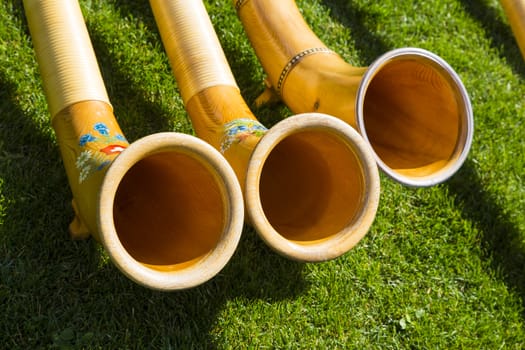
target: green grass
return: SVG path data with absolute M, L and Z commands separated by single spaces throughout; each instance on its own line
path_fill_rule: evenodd
M 270 251 L 249 227 L 245 229 L 235 256 L 220 274 L 202 286 L 182 292 L 162 293 L 139 287 L 120 273 L 94 241 L 71 241 L 66 228 L 71 218 L 70 194 L 47 108 L 20 0 L 4 0 L 0 7 L 0 347 L 25 349 L 44 348 L 233 348 L 480 349 L 520 349 L 525 347 L 525 65 L 497 1 L 468 0 L 388 1 L 302 0 L 297 2 L 309 24 L 325 43 L 354 65 L 368 65 L 379 55 L 396 47 L 413 46 L 425 48 L 443 57 L 457 70 L 470 94 L 475 116 L 475 136 L 471 152 L 462 169 L 445 184 L 425 189 L 408 189 L 383 176 L 381 202 L 373 227 L 357 247 L 336 260 L 319 264 L 303 264 L 287 260 Z M 158 35 L 147 1 L 107 0 L 83 0 L 81 4 L 111 100 L 123 131 L 131 141 L 159 131 L 192 132 Z M 229 0 L 207 0 L 206 4 L 245 100 L 251 103 L 263 89 L 263 72 L 245 36 Z M 290 113 L 282 105 L 254 111 L 268 126 Z

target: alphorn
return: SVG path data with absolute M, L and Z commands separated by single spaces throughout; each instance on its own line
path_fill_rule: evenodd
M 295 113 L 316 112 L 326 113 L 342 119 L 356 129 L 370 145 L 380 168 L 393 179 L 405 185 L 417 187 L 431 186 L 446 180 L 460 168 L 467 156 L 472 142 L 473 126 L 472 110 L 467 92 L 457 74 L 443 59 L 425 50 L 413 48 L 406 48 L 390 51 L 380 57 L 367 68 L 351 66 L 333 51 L 326 47 L 306 23 L 293 0 L 233 0 L 239 17 L 247 35 L 267 75 L 265 92 L 255 101 L 259 104 L 280 99 Z
M 367 232 L 375 217 L 379 196 L 379 183 L 378 170 L 370 150 L 358 133 L 342 121 L 329 116 L 313 113 L 287 118 L 267 130 L 254 116 L 242 97 L 202 1 L 150 0 L 150 4 L 181 95 L 197 135 L 221 151 L 232 166 L 238 177 L 245 194 L 245 206 L 249 222 L 255 229 L 264 242 L 276 252 L 290 259 L 306 262 L 324 261 L 338 257 L 353 247 Z
M 101 243 L 117 267 L 132 280 L 149 288 L 168 291 L 193 287 L 205 282 L 217 274 L 231 258 L 238 244 L 244 223 L 244 208 L 240 186 L 231 167 L 217 150 L 196 137 L 172 132 L 166 132 L 147 136 L 131 144 L 127 142 L 115 118 L 77 0 L 24 0 L 24 7 L 41 75 L 52 122 L 72 192 L 76 216 L 69 229 L 73 238 L 87 238 L 90 234 Z
M 509 22 L 512 31 L 520 49 L 522 54 L 522 57 L 525 58 L 525 1 L 521 0 L 500 0 L 501 5 Z

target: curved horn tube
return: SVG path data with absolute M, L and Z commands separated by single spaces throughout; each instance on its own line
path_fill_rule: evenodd
M 420 187 L 433 185 L 445 181 L 460 168 L 468 154 L 472 140 L 473 120 L 471 105 L 466 91 L 459 77 L 444 60 L 425 50 L 410 48 L 393 50 L 380 57 L 368 68 L 353 67 L 324 45 L 306 23 L 293 0 L 234 0 L 239 17 L 260 61 L 268 76 L 267 82 L 268 88 L 256 102 L 262 103 L 279 98 L 295 113 L 320 112 L 335 116 L 343 120 L 359 131 L 372 148 L 379 167 L 394 180 L 406 185 Z
M 218 273 L 233 255 L 242 232 L 244 210 L 241 191 L 232 169 L 219 152 L 206 143 L 192 136 L 174 133 L 161 133 L 145 137 L 129 145 L 114 117 L 77 0 L 24 0 L 24 6 L 53 124 L 73 195 L 73 201 L 76 217 L 69 229 L 74 238 L 85 238 L 91 235 L 100 241 L 117 267 L 132 280 L 146 287 L 161 290 L 175 290 L 193 287 L 207 281 Z
M 349 250 L 365 235 L 374 219 L 379 199 L 379 180 L 377 167 L 369 149 L 358 133 L 346 124 L 332 117 L 316 113 L 290 117 L 268 130 L 258 122 L 243 100 L 202 1 L 149 0 L 179 88 L 196 133 L 223 153 L 234 169 L 244 190 L 247 211 L 250 221 L 262 239 L 274 250 L 284 256 L 298 261 L 321 261 L 335 258 Z
M 507 17 L 513 33 L 521 51 L 523 58 L 525 58 L 525 1 L 521 0 L 500 0 L 500 3 Z

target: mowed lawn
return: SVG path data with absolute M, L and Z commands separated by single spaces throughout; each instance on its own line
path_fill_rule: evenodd
M 0 4 L 0 349 L 72 348 L 180 348 L 257 349 L 272 348 L 335 349 L 521 349 L 525 346 L 525 63 L 497 0 L 429 0 L 425 1 L 297 0 L 306 21 L 326 44 L 354 65 L 365 66 L 390 49 L 409 46 L 420 47 L 440 55 L 458 72 L 470 95 L 475 119 L 474 141 L 468 158 L 461 170 L 446 183 L 430 188 L 408 189 L 381 175 L 381 200 L 375 221 L 366 237 L 352 250 L 336 260 L 315 264 L 299 263 L 282 258 L 267 247 L 247 225 L 238 248 L 230 263 L 211 281 L 190 290 L 166 293 L 140 287 L 119 272 L 95 240 L 72 241 L 66 229 L 73 216 L 70 192 L 49 115 L 21 1 L 3 0 Z M 118 123 L 130 141 L 161 131 L 192 132 L 147 0 L 81 0 L 81 5 Z M 264 74 L 229 0 L 204 1 L 243 95 L 250 106 L 264 88 Z M 283 105 L 252 110 L 267 127 L 291 114 Z

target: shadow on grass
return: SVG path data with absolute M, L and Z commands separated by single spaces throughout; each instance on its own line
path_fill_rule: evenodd
M 491 38 L 491 45 L 500 52 L 502 56 L 512 68 L 515 73 L 519 74 L 525 78 L 525 64 L 521 55 L 518 45 L 508 24 L 501 19 L 495 8 L 489 6 L 484 2 L 476 0 L 460 0 L 465 10 L 470 16 L 481 24 L 488 38 Z
M 73 214 L 69 204 L 71 196 L 57 146 L 51 133 L 47 133 L 24 109 L 18 101 L 27 97 L 17 95 L 19 82 L 9 80 L 9 66 L 0 65 L 0 109 L 2 113 L 0 124 L 0 194 L 7 199 L 3 205 L 5 216 L 0 227 L 0 299 L 3 306 L 0 333 L 5 345 L 26 348 L 49 347 L 90 347 L 116 348 L 123 346 L 143 347 L 214 348 L 213 328 L 219 313 L 228 301 L 239 299 L 274 301 L 295 298 L 308 287 L 302 276 L 303 264 L 287 260 L 270 251 L 255 235 L 251 229 L 245 229 L 238 250 L 230 262 L 220 274 L 207 283 L 189 290 L 170 293 L 152 291 L 137 285 L 125 277 L 109 262 L 99 246 L 92 241 L 70 241 L 66 228 Z M 114 60 L 108 46 L 97 33 L 91 33 L 97 52 L 102 71 L 117 85 L 107 87 L 118 92 L 112 99 L 117 113 L 123 116 L 122 125 L 130 122 L 124 119 L 132 113 L 148 114 L 148 128 L 155 129 L 165 128 L 170 115 L 145 99 L 146 92 L 133 85 L 124 67 Z M 143 136 L 138 129 L 132 133 L 131 138 Z M 19 29 L 27 32 L 27 27 Z
M 355 46 L 364 62 L 371 63 L 381 55 L 393 49 L 393 45 L 385 41 L 381 38 L 373 33 L 368 27 L 367 23 L 377 21 L 372 14 L 365 11 L 357 6 L 355 2 L 349 1 L 342 2 L 337 0 L 322 0 L 326 7 L 330 9 L 331 16 L 346 27 L 350 29 L 351 33 L 351 39 L 355 44 Z
M 520 232 L 498 204 L 494 196 L 485 189 L 472 162 L 468 160 L 459 172 L 448 182 L 448 186 L 457 199 L 458 204 L 462 209 L 465 218 L 473 222 L 482 234 L 483 243 L 494 271 L 502 272 L 505 284 L 519 296 L 525 309 L 525 248 L 521 242 Z M 330 9 L 333 17 L 351 30 L 353 39 L 357 49 L 366 61 L 372 61 L 379 55 L 389 50 L 393 47 L 376 36 L 367 27 L 367 21 L 373 20 L 370 15 L 358 8 L 351 1 L 343 2 L 332 0 L 323 0 L 324 4 Z M 523 76 L 525 72 L 525 66 L 518 47 L 515 42 L 509 27 L 498 18 L 495 10 L 478 1 L 470 0 L 462 0 L 465 9 L 486 28 L 487 34 L 493 38 L 493 43 L 501 43 L 503 49 L 502 53 L 514 70 Z
M 153 102 L 148 98 L 149 92 L 139 88 L 135 82 L 126 70 L 126 66 L 119 64 L 117 59 L 113 57 L 110 46 L 106 43 L 103 34 L 91 27 L 87 24 L 91 41 L 96 54 L 98 63 L 108 91 L 109 97 L 114 108 L 114 112 L 124 133 L 129 140 L 135 140 L 153 133 L 170 130 L 170 122 L 172 118 L 170 112 Z
M 233 279 L 224 283 L 233 283 L 231 288 L 226 288 L 234 292 L 232 296 L 236 297 L 241 296 L 249 298 L 270 300 L 288 298 L 298 295 L 305 285 L 301 277 L 301 273 L 303 264 L 290 261 L 280 257 L 266 247 L 251 228 L 245 227 L 239 250 L 230 264 L 225 270 L 233 273 Z M 102 69 L 112 75 L 116 75 L 110 81 L 123 81 L 125 86 L 129 86 L 128 96 L 122 96 L 126 105 L 126 99 L 136 95 L 145 95 L 146 93 L 141 86 L 135 86 L 131 83 L 132 79 L 128 76 L 125 67 L 121 67 L 112 57 L 109 45 L 95 32 L 91 32 L 91 38 L 99 54 L 104 57 L 101 63 Z M 123 0 L 115 0 L 116 7 L 123 18 L 132 17 L 140 20 L 144 27 L 156 34 L 152 40 L 161 41 L 152 11 L 147 2 L 136 3 Z M 241 75 L 246 72 L 256 69 L 249 61 L 237 61 L 236 71 Z M 239 56 L 238 52 L 228 52 L 224 53 L 228 57 Z M 164 117 L 170 119 L 169 114 Z M 152 43 L 153 47 L 158 43 Z
M 463 211 L 464 217 L 472 221 L 482 234 L 483 243 L 487 253 L 487 258 L 491 261 L 493 270 L 502 275 L 507 286 L 516 293 L 521 299 L 524 310 L 525 308 L 525 247 L 521 241 L 520 232 L 502 208 L 498 205 L 495 197 L 485 189 L 473 163 L 467 160 L 460 171 L 448 182 L 448 186 L 456 196 L 458 205 Z
M 245 50 L 241 56 L 240 49 L 243 43 L 238 43 L 238 36 L 232 35 L 221 36 L 221 21 L 236 15 L 233 5 L 227 8 L 222 7 L 217 9 L 210 5 L 211 9 L 208 9 L 210 17 L 214 18 L 212 24 L 218 37 L 221 46 L 237 84 L 246 103 L 250 108 L 258 120 L 264 125 L 269 128 L 292 113 L 282 104 L 268 105 L 257 107 L 253 103 L 258 95 L 263 92 L 264 88 L 263 78 L 256 78 L 258 71 L 263 71 L 252 49 L 250 56 Z M 159 34 L 157 25 L 151 9 L 147 2 L 136 3 L 123 0 L 115 0 L 116 6 L 122 15 L 139 19 L 142 23 L 150 32 L 154 33 L 159 43 L 161 43 L 161 39 Z M 241 22 L 237 19 L 236 29 L 243 32 Z M 247 36 L 243 42 L 248 43 Z
M 515 73 L 525 76 L 525 64 L 516 41 L 509 25 L 502 20 L 495 8 L 488 6 L 485 2 L 474 0 L 461 0 L 460 2 L 467 13 L 482 25 L 487 37 L 491 38 L 491 45 L 500 52 Z M 352 39 L 355 43 L 356 47 L 366 62 L 372 62 L 380 55 L 394 48 L 393 46 L 376 36 L 368 29 L 367 22 L 375 22 L 374 15 L 359 8 L 351 1 L 345 2 L 334 0 L 323 0 L 323 2 L 331 11 L 331 16 L 351 30 L 352 35 Z
M 5 214 L 0 225 L 0 300 L 2 316 L 0 323 L 0 339 L 5 340 L 1 343 L 7 347 L 33 348 L 52 343 L 50 328 L 65 326 L 55 324 L 56 318 L 60 318 L 67 307 L 63 298 L 69 298 L 71 289 L 78 285 L 77 277 L 84 278 L 88 276 L 87 266 L 96 267 L 96 252 L 87 241 L 74 242 L 69 239 L 67 227 L 74 214 L 69 204 L 71 196 L 57 146 L 51 134 L 44 132 L 35 120 L 35 116 L 24 111 L 18 101 L 33 97 L 17 95 L 17 83 L 9 80 L 5 72 L 11 68 L 2 64 L 0 71 L 0 109 L 2 116 L 0 123 L 0 178 L 2 183 L 0 195 L 4 197 L 3 207 Z M 38 112 L 47 114 L 47 110 Z
M 200 348 L 214 347 L 213 326 L 218 313 L 228 301 L 238 298 L 252 300 L 274 301 L 293 298 L 301 294 L 307 287 L 302 275 L 303 264 L 287 260 L 270 251 L 251 229 L 245 228 L 239 247 L 229 263 L 221 273 L 209 282 L 191 290 L 168 294 L 145 291 L 142 287 L 133 286 L 135 299 L 137 294 L 150 296 L 143 299 L 154 297 L 156 303 L 146 303 L 142 313 L 134 316 L 145 321 L 136 330 L 139 334 L 146 325 L 150 325 L 152 334 L 159 329 L 157 317 L 162 314 L 160 321 L 171 327 L 161 326 L 170 335 L 166 337 L 181 343 L 171 345 L 185 346 L 190 345 Z M 132 82 L 132 78 L 127 75 L 126 67 L 120 65 L 112 56 L 111 49 L 101 34 L 92 30 L 90 34 L 98 55 L 103 57 L 99 60 L 104 72 L 112 77 L 108 80 L 119 82 L 128 87 L 118 96 L 123 106 L 128 106 L 128 101 L 136 96 L 143 96 L 148 93 Z M 124 1 L 116 1 L 118 9 L 122 17 L 131 16 L 140 20 L 145 27 L 156 33 L 155 37 L 160 43 L 160 40 L 151 10 L 142 3 L 135 3 Z M 139 100 L 136 104 L 143 104 L 144 112 L 156 108 L 144 100 Z M 165 114 L 162 118 L 167 120 L 171 117 Z

